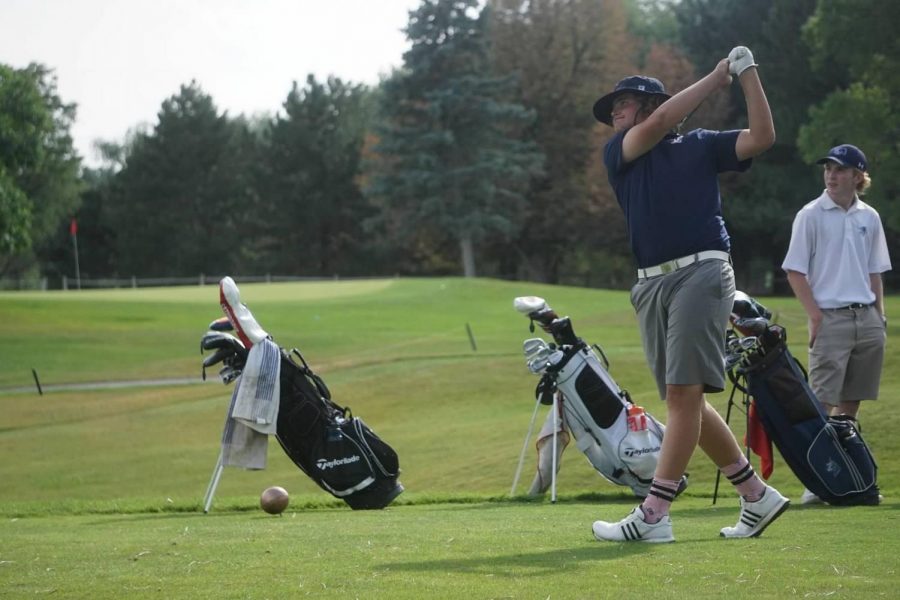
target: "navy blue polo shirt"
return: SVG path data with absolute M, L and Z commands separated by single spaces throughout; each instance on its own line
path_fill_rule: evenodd
M 609 180 L 626 219 L 630 243 L 639 268 L 649 267 L 680 257 L 706 250 L 730 251 L 730 240 L 722 217 L 718 174 L 727 171 L 746 171 L 753 160 L 738 161 L 735 146 L 739 130 L 721 132 L 697 129 L 682 135 L 669 134 L 649 151 L 628 164 L 622 161 L 622 142 L 626 131 L 617 132 L 605 147 L 604 158 Z

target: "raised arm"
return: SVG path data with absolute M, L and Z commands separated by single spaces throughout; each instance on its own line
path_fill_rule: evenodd
M 714 70 L 690 86 L 675 95 L 662 104 L 644 120 L 630 128 L 624 136 L 622 144 L 622 157 L 625 162 L 631 162 L 649 151 L 668 133 L 703 102 L 711 93 L 730 84 L 732 80 L 729 70 L 729 61 L 724 59 L 717 64 Z
M 733 75 L 737 75 L 746 101 L 748 114 L 748 129 L 742 130 L 737 139 L 735 149 L 738 160 L 744 160 L 755 157 L 769 148 L 774 144 L 776 137 L 771 111 L 760 80 L 757 68 L 750 50 L 742 46 L 734 48 L 729 55 L 730 70 Z

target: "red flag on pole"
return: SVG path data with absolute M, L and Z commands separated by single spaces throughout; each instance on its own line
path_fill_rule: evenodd
M 77 223 L 76 218 L 73 217 L 71 220 L 70 227 L 70 235 L 74 237 L 75 236 L 77 235 Z

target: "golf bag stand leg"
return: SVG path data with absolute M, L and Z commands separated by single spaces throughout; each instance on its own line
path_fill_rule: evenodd
M 560 393 L 557 389 L 553 396 L 553 402 L 551 410 L 553 411 L 553 423 L 552 462 L 551 466 L 552 470 L 551 489 L 551 503 L 555 503 L 557 499 L 557 470 L 558 466 L 557 462 L 559 458 L 557 452 L 558 446 Z
M 514 495 L 522 470 L 529 441 L 532 435 L 536 418 L 540 405 L 540 397 L 538 397 L 536 401 L 534 409 L 520 455 L 517 468 L 514 477 L 510 493 L 512 497 Z
M 204 513 L 208 513 L 211 506 L 214 495 L 222 474 L 223 468 L 223 457 L 221 451 L 220 452 L 215 467 L 204 498 Z

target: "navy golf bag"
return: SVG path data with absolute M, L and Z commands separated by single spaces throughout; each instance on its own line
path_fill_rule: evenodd
M 807 382 L 805 372 L 787 348 L 785 328 L 768 323 L 772 314 L 745 294 L 737 292 L 732 320 L 735 327 L 745 337 L 729 342 L 729 354 L 726 364 L 733 382 L 749 394 L 765 431 L 791 470 L 806 487 L 824 501 L 834 505 L 875 504 L 879 503 L 879 492 L 876 482 L 877 466 L 853 419 L 845 416 L 827 417 Z
M 225 384 L 237 381 L 223 436 L 223 450 L 219 464 L 264 469 L 266 436 L 273 433 L 286 454 L 306 475 L 327 492 L 343 500 L 353 509 L 380 509 L 391 503 L 404 489 L 398 478 L 400 471 L 398 457 L 395 451 L 347 408 L 336 404 L 323 380 L 311 370 L 299 351 L 294 349 L 289 352 L 277 346 L 240 301 L 238 290 L 231 278 L 225 277 L 220 284 L 221 305 L 227 316 L 213 322 L 201 342 L 201 350 L 216 350 L 203 361 L 204 377 L 206 368 L 221 362 L 223 366 L 219 373 Z M 212 500 L 209 491 L 207 505 Z
M 556 431 L 571 432 L 577 446 L 597 472 L 612 483 L 629 487 L 636 497 L 646 497 L 653 479 L 665 429 L 662 423 L 631 401 L 627 392 L 619 387 L 610 374 L 605 357 L 598 346 L 590 346 L 575 334 L 569 317 L 559 318 L 541 297 L 520 297 L 513 302 L 516 309 L 531 319 L 531 331 L 536 321 L 555 340 L 551 345 L 539 338 L 526 339 L 524 347 L 528 369 L 542 376 L 535 392 L 538 403 L 558 405 L 559 419 L 551 410 L 538 441 L 539 463 L 531 494 L 544 491 L 549 483 L 546 439 Z M 555 466 L 557 470 L 564 443 L 557 446 Z M 687 478 L 682 478 L 679 493 L 687 486 Z

